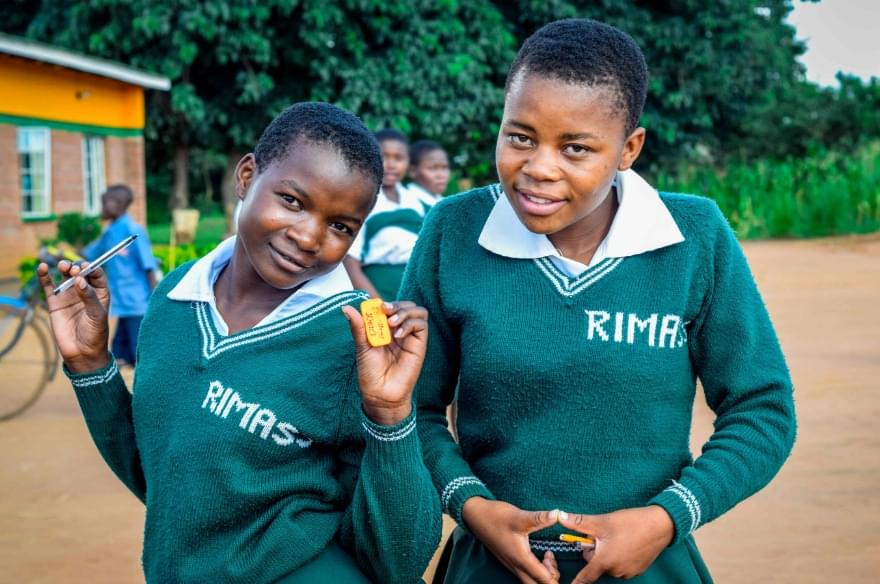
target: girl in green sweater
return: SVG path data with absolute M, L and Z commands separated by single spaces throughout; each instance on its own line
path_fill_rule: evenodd
M 428 353 L 418 387 L 420 433 L 425 456 L 444 509 L 458 522 L 437 580 L 449 583 L 560 582 L 610 582 L 622 577 L 644 584 L 712 582 L 691 534 L 761 488 L 776 474 L 794 444 L 795 424 L 791 382 L 776 336 L 740 247 L 714 202 L 698 197 L 658 193 L 630 169 L 642 149 L 646 130 L 637 126 L 646 95 L 647 69 L 641 52 L 629 35 L 591 20 L 565 20 L 546 25 L 525 42 L 509 72 L 495 159 L 501 183 L 440 201 L 428 216 L 408 267 L 400 295 L 428 308 L 431 328 Z M 715 431 L 694 461 L 688 446 L 697 377 L 716 418 Z M 447 429 L 446 407 L 456 399 L 458 444 Z M 586 542 L 560 541 L 562 533 L 583 536 Z
M 325 103 L 291 105 L 267 127 L 255 149 L 238 163 L 235 176 L 242 207 L 238 235 L 220 244 L 212 253 L 169 274 L 156 289 L 141 329 L 138 366 L 131 395 L 107 349 L 109 293 L 101 270 L 83 279 L 79 267 L 61 266 L 61 272 L 76 279 L 73 288 L 56 296 L 45 264 L 38 270 L 48 298 L 54 334 L 92 437 L 112 470 L 146 506 L 143 564 L 147 582 L 359 583 L 419 581 L 440 537 L 440 506 L 423 461 L 411 398 L 427 344 L 427 312 L 409 301 L 384 305 L 394 337 L 391 346 L 370 347 L 357 306 L 368 295 L 353 289 L 340 262 L 374 204 L 383 173 L 377 141 L 354 115 Z

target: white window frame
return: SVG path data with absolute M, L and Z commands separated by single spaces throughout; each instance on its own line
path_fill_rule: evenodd
M 20 126 L 17 128 L 16 149 L 18 158 L 17 162 L 19 171 L 20 203 L 20 213 L 22 218 L 37 218 L 50 217 L 52 208 L 51 141 L 51 131 L 49 127 L 31 126 Z M 27 133 L 43 132 L 45 146 L 43 171 L 44 175 L 44 188 L 41 197 L 45 202 L 40 210 L 24 211 L 24 201 L 25 193 L 22 179 L 25 173 L 21 165 L 21 154 L 25 153 L 21 150 L 21 136 L 22 132 Z M 33 199 L 33 191 L 30 195 Z
M 101 213 L 101 194 L 106 190 L 106 172 L 104 138 L 100 136 L 83 134 L 82 146 L 84 215 L 97 216 Z

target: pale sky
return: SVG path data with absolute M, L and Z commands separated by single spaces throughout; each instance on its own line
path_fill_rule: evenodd
M 802 63 L 807 67 L 807 79 L 825 85 L 837 84 L 834 77 L 839 70 L 857 75 L 866 80 L 873 76 L 880 77 L 880 0 L 825 0 L 815 3 L 796 0 L 788 21 L 797 29 L 797 39 L 806 40 L 808 50 L 801 58 Z

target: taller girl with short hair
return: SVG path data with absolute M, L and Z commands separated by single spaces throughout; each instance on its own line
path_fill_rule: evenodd
M 431 329 L 428 355 L 418 388 L 420 427 L 424 451 L 444 508 L 462 526 L 453 534 L 445 582 L 610 582 L 617 578 L 652 584 L 711 582 L 691 533 L 764 486 L 775 475 L 793 446 L 795 423 L 791 381 L 776 335 L 738 242 L 715 203 L 704 197 L 659 193 L 631 169 L 644 144 L 645 130 L 637 125 L 646 96 L 647 68 L 640 49 L 627 34 L 593 20 L 565 20 L 546 25 L 525 42 L 510 70 L 495 157 L 500 183 L 440 201 L 428 216 L 400 293 L 429 308 Z M 697 377 L 716 416 L 715 431 L 694 461 L 688 442 Z M 446 408 L 456 399 L 458 445 L 447 430 Z M 595 542 L 562 543 L 561 532 L 577 533 Z

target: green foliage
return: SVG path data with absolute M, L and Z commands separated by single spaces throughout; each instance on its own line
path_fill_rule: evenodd
M 21 260 L 18 265 L 18 278 L 22 285 L 29 284 L 34 278 L 39 261 L 36 256 L 29 256 L 31 257 L 26 257 Z
M 480 184 L 494 179 L 493 146 L 503 108 L 503 79 L 519 45 L 542 24 L 563 17 L 594 17 L 630 32 L 645 52 L 651 74 L 648 100 L 642 121 L 649 137 L 636 169 L 687 190 L 712 191 L 744 236 L 820 234 L 876 226 L 876 196 L 868 189 L 877 176 L 856 164 L 876 164 L 871 144 L 858 151 L 858 145 L 880 138 L 880 81 L 841 76 L 839 90 L 807 83 L 797 58 L 805 49 L 786 20 L 794 0 L 727 0 L 723 2 L 612 0 L 467 0 L 263 0 L 221 0 L 206 2 L 171 0 L 100 0 L 89 2 L 12 0 L 0 7 L 0 26 L 3 30 L 118 61 L 171 78 L 171 92 L 148 92 L 146 144 L 150 223 L 166 221 L 174 156 L 180 146 L 190 149 L 190 181 L 196 188 L 195 204 L 208 211 L 220 192 L 219 182 L 229 158 L 252 149 L 266 123 L 286 105 L 301 100 L 328 100 L 358 113 L 372 129 L 388 126 L 442 143 L 451 154 L 456 175 Z
M 731 163 L 723 170 L 714 170 L 708 167 L 690 166 L 674 174 L 658 176 L 658 186 L 663 190 L 704 194 L 716 200 L 740 238 L 791 237 L 812 237 L 857 232 L 867 232 L 880 229 L 880 140 L 846 153 L 816 149 L 803 158 L 792 157 L 782 161 L 764 160 Z
M 168 245 L 156 244 L 152 247 L 153 255 L 158 260 L 162 273 L 167 274 L 175 268 L 186 262 L 200 258 L 210 252 L 214 247 L 214 245 L 200 245 L 192 244 L 178 245 L 173 249 Z
M 76 247 L 80 247 L 85 245 L 97 238 L 101 232 L 101 224 L 97 217 L 86 216 L 80 213 L 74 212 L 62 214 L 57 223 L 57 241 L 64 241 Z
M 215 212 L 210 214 L 200 215 L 199 221 L 195 237 L 194 245 L 200 248 L 206 247 L 210 249 L 217 245 L 223 238 L 225 230 L 225 217 L 220 213 Z M 150 241 L 154 244 L 163 244 L 170 241 L 170 217 L 164 221 L 148 224 L 147 228 Z

